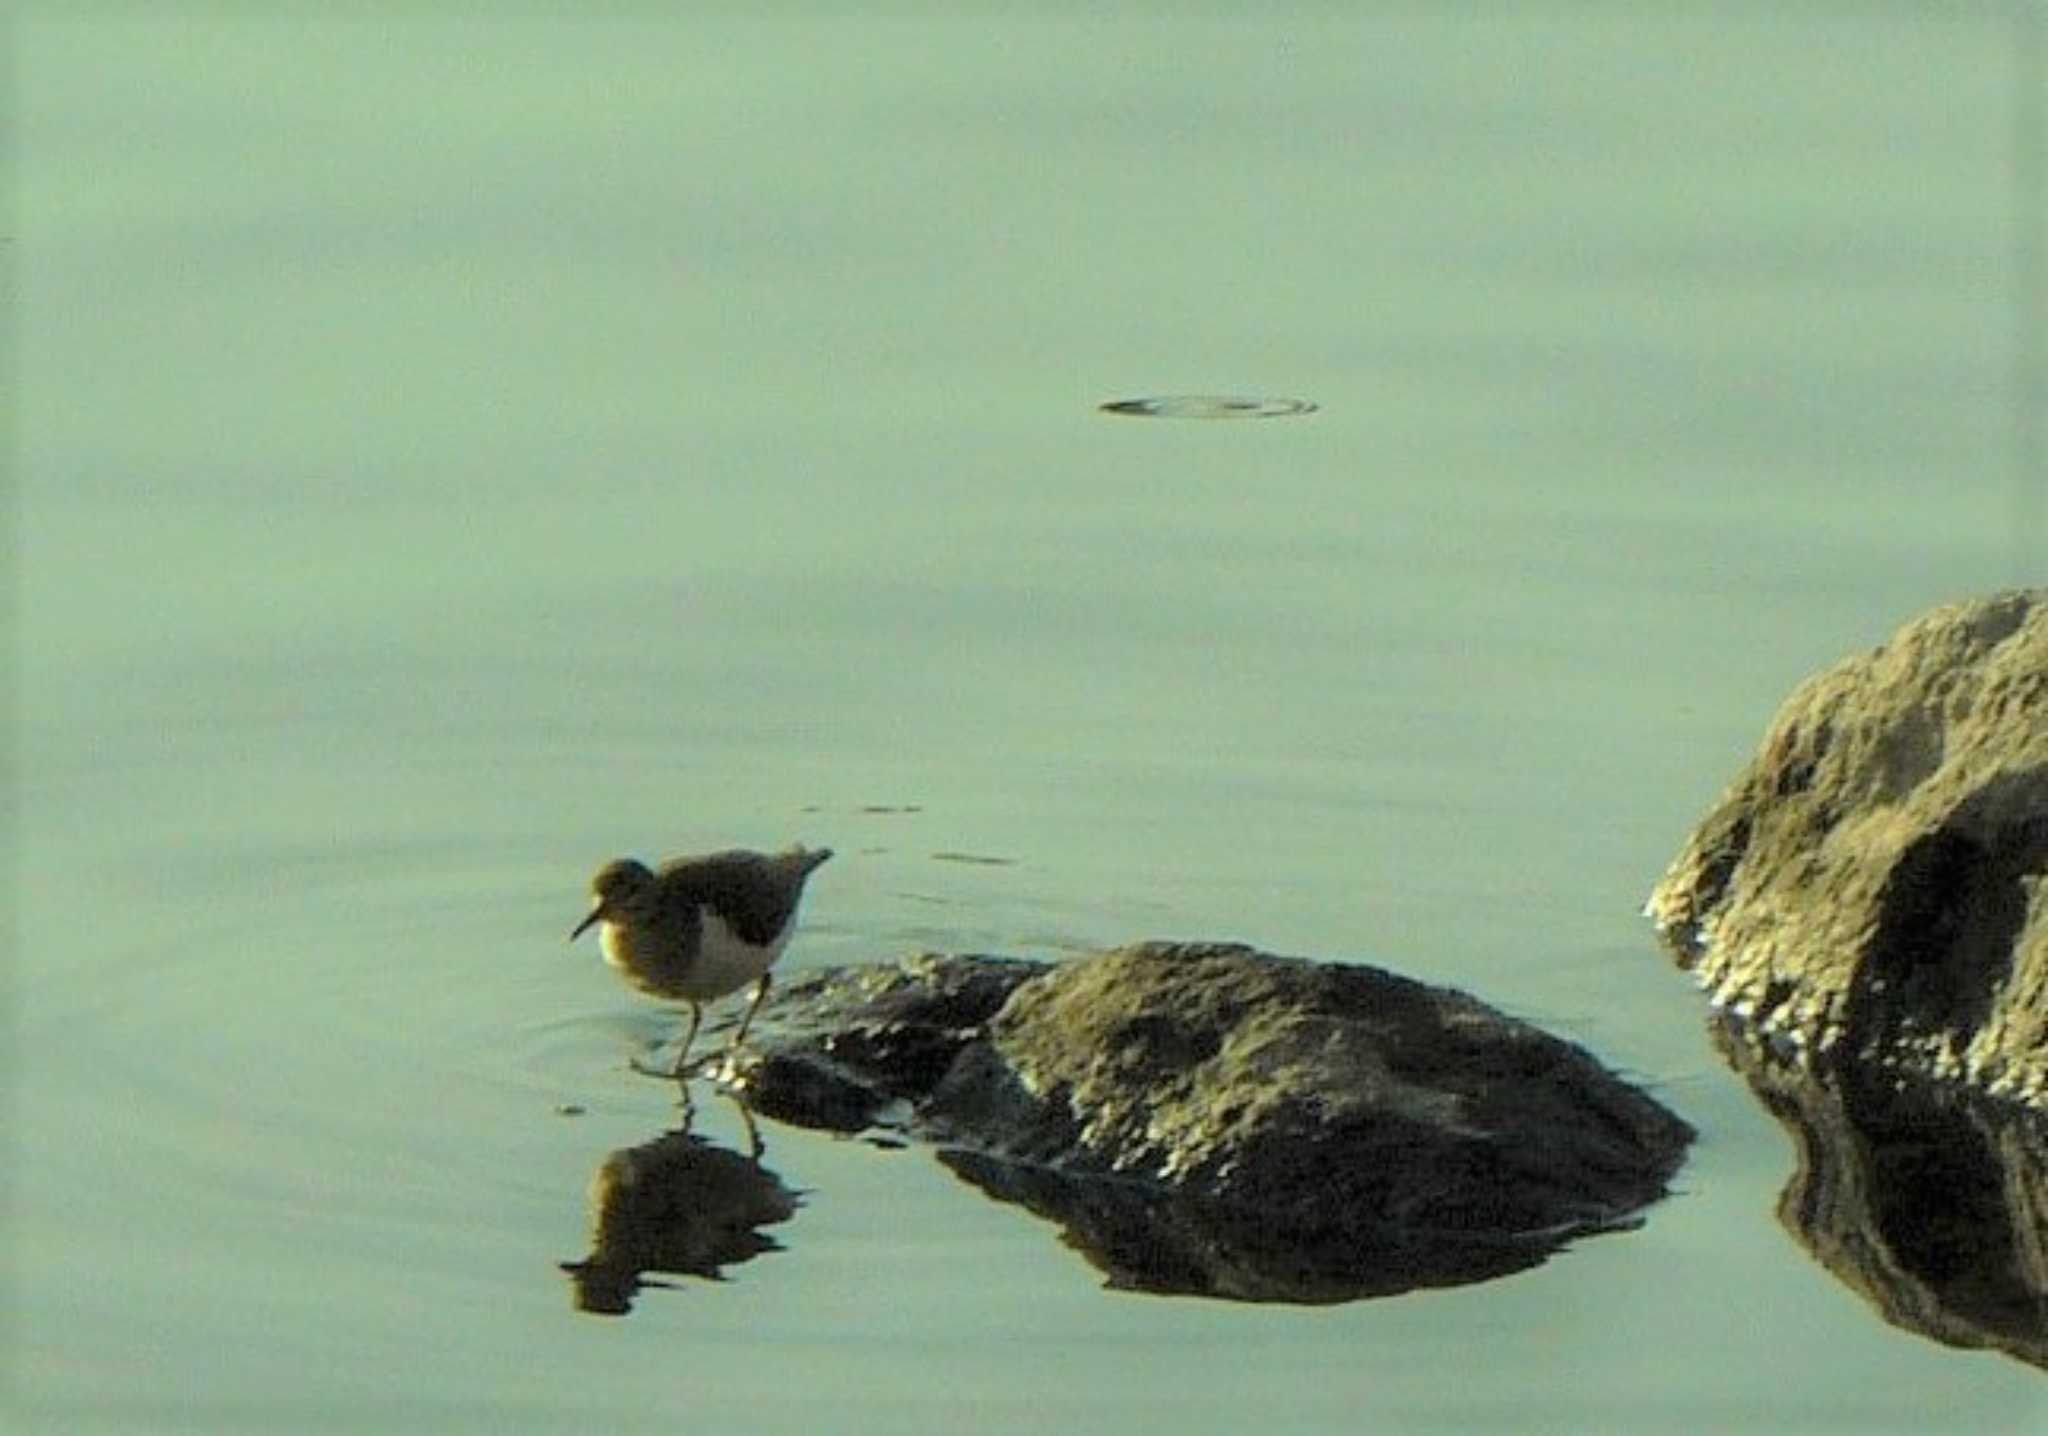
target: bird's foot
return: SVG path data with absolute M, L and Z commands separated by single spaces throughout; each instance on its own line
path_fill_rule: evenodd
M 687 1080 L 701 1063 L 680 1067 L 676 1064 L 654 1065 L 644 1062 L 636 1056 L 629 1056 L 628 1065 L 631 1070 L 640 1075 L 671 1081 Z
M 735 1049 L 728 1047 L 717 1053 L 701 1055 L 693 1059 L 667 1065 L 652 1065 L 635 1056 L 628 1056 L 628 1067 L 640 1075 L 672 1081 L 685 1082 L 696 1077 L 708 1077 L 721 1084 L 730 1084 L 738 1075 Z

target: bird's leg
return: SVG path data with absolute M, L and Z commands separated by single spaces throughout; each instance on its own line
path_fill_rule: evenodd
M 637 1056 L 629 1056 L 628 1063 L 630 1069 L 642 1075 L 682 1081 L 689 1077 L 688 1052 L 701 1021 L 701 1006 L 690 1002 L 691 1020 L 675 1061 L 670 1067 L 664 1068 L 643 1063 Z
M 685 1078 L 687 1074 L 686 1067 L 689 1049 L 701 1023 L 702 1009 L 699 1003 L 692 1000 L 689 1004 L 691 1019 L 676 1060 L 675 1066 L 671 1075 L 679 1080 Z
M 727 1049 L 729 1054 L 736 1052 L 744 1038 L 753 1017 L 765 999 L 770 985 L 770 974 L 765 971 L 757 982 L 753 999 Z

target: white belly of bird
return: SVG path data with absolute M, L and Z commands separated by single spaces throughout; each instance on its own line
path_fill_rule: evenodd
M 766 946 L 755 946 L 739 938 L 713 913 L 706 911 L 703 916 L 698 957 L 683 985 L 689 995 L 701 1002 L 713 1000 L 754 983 L 768 971 L 786 944 L 789 935 L 787 927 Z
M 767 946 L 757 946 L 740 939 L 720 918 L 708 910 L 702 912 L 698 954 L 682 980 L 650 979 L 640 974 L 641 963 L 635 961 L 636 935 L 620 924 L 608 921 L 600 925 L 600 945 L 606 962 L 635 986 L 656 996 L 702 1003 L 713 1001 L 757 981 L 772 966 L 789 939 L 788 926 Z

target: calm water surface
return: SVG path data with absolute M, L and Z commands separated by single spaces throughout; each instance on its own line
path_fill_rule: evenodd
M 1992 21 L 1575 22 L 1561 6 L 1497 22 L 999 20 L 371 23 L 19 21 L 13 99 L 21 596 L 9 1397 L 20 1429 L 747 1430 L 2024 1431 L 2046 1413 L 2039 1370 L 1896 1331 L 1793 1246 L 1771 1216 L 1791 1151 L 1706 1043 L 1695 998 L 1635 914 L 1649 885 L 1795 680 L 1934 602 L 2020 580 L 2011 518 L 2008 31 Z M 563 937 L 602 858 L 798 840 L 832 844 L 789 968 L 939 947 L 1052 955 L 1143 936 L 1231 937 L 1463 985 L 1639 1074 L 1703 1131 L 1678 1193 L 1647 1222 L 1503 1282 L 1314 1311 L 1115 1294 L 1047 1228 L 962 1186 L 924 1156 L 771 1129 L 768 1162 L 807 1199 L 774 1253 L 605 1319 L 574 1312 L 557 1261 L 582 1254 L 591 1171 L 671 1124 L 669 1096 L 623 1063 L 668 1026 Z M 1206 424 L 1103 416 L 1103 401 L 1187 392 L 1312 399 L 1313 416 Z M 732 1110 L 710 1105 L 699 1130 L 737 1144 Z

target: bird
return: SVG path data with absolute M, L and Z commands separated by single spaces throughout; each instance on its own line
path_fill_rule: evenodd
M 833 855 L 831 849 L 794 847 L 773 855 L 738 849 L 670 860 L 654 871 L 632 857 L 613 860 L 598 870 L 590 884 L 593 901 L 589 914 L 569 933 L 571 942 L 598 925 L 604 958 L 630 984 L 651 996 L 686 1003 L 691 1019 L 670 1078 L 684 1079 L 689 1050 L 701 1023 L 704 1005 L 754 983 L 754 996 L 726 1052 L 736 1051 L 770 987 L 770 970 L 793 932 L 796 912 L 809 874 Z

